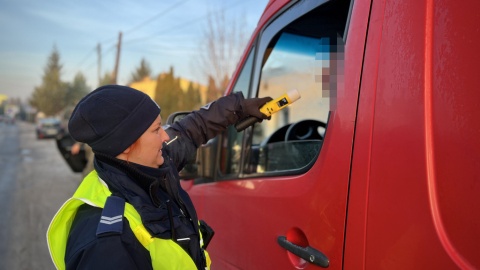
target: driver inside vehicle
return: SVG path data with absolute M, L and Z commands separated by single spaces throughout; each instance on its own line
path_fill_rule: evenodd
M 276 175 L 298 173 L 308 170 L 319 156 L 325 136 L 330 114 L 336 107 L 337 95 L 342 95 L 343 91 L 344 42 L 340 34 L 335 30 L 304 31 L 311 28 L 298 26 L 282 31 L 272 38 L 265 51 L 256 96 L 261 97 L 267 96 L 278 97 L 295 88 L 300 92 L 301 98 L 293 104 L 272 115 L 270 121 L 265 121 L 241 132 L 232 127 L 228 128 L 220 138 L 216 138 L 200 148 L 194 170 L 189 173 L 190 178 L 197 178 L 197 181 L 210 182 L 219 179 L 237 179 L 242 173 L 244 177 L 260 177 L 264 175 Z M 242 92 L 245 96 L 249 96 L 251 70 L 254 66 L 253 53 L 250 53 L 233 87 L 233 92 Z M 313 19 L 317 18 L 318 14 L 312 13 Z M 302 24 L 311 20 L 296 22 Z M 321 33 L 313 37 L 311 33 Z
M 297 88 L 303 97 L 294 104 L 273 116 L 270 121 L 256 125 L 252 139 L 252 148 L 250 162 L 251 174 L 275 173 L 280 171 L 301 170 L 306 168 L 316 160 L 322 146 L 330 113 L 335 107 L 338 90 L 343 86 L 343 41 L 337 33 L 317 37 L 313 37 L 290 31 L 282 33 L 271 42 L 268 57 L 264 62 L 258 96 L 277 96 L 292 88 Z M 315 72 L 313 77 L 311 71 Z

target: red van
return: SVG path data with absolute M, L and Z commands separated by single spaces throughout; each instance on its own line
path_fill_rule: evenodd
M 198 150 L 197 175 L 181 183 L 193 199 L 200 218 L 204 219 L 217 231 L 209 247 L 214 269 L 317 269 L 323 267 L 334 269 L 480 269 L 480 68 L 480 1 L 476 0 L 316 0 L 300 1 L 272 0 L 267 6 L 225 94 L 241 90 L 248 97 L 279 96 L 294 88 L 300 92 L 301 98 L 268 120 L 239 132 L 233 127 Z

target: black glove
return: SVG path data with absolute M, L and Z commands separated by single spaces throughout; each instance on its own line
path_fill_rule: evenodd
M 259 119 L 267 119 L 270 117 L 260 112 L 259 108 L 263 106 L 263 105 L 272 100 L 272 98 L 270 97 L 265 97 L 261 98 L 253 98 L 245 99 L 243 100 L 242 109 L 245 116 L 253 116 Z

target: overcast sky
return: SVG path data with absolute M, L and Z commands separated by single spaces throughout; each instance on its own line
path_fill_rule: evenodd
M 0 94 L 5 94 L 11 97 L 19 97 L 25 100 L 30 96 L 36 86 L 41 84 L 45 66 L 55 45 L 60 55 L 60 62 L 63 66 L 61 80 L 71 82 L 77 72 L 82 72 L 87 78 L 88 85 L 93 88 L 97 86 L 97 44 L 101 43 L 102 53 L 102 74 L 114 69 L 116 47 L 119 31 L 123 32 L 118 84 L 126 84 L 135 68 L 139 66 L 141 59 L 145 58 L 150 65 L 154 75 L 168 71 L 170 66 L 174 66 L 176 75 L 204 83 L 201 72 L 197 71 L 192 60 L 198 54 L 199 42 L 209 14 L 223 9 L 228 19 L 242 17 L 248 37 L 252 33 L 268 0 L 145 0 L 141 1 L 125 0 L 107 0 L 103 1 L 93 0 L 48 0 L 44 1 L 28 0 L 0 0 Z

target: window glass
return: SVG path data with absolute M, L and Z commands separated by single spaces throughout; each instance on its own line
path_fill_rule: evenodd
M 223 176 L 232 175 L 237 175 L 240 171 L 241 157 L 241 153 L 243 138 L 243 132 L 237 132 L 233 126 L 230 126 L 227 130 L 225 134 L 221 143 L 221 150 L 219 163 L 219 167 L 220 171 Z M 240 74 L 233 89 L 233 92 L 242 92 L 245 98 L 247 98 L 252 70 L 253 57 L 253 53 L 250 53 Z
M 251 75 L 252 71 L 253 57 L 253 52 L 251 52 L 248 57 L 240 74 L 233 88 L 233 92 L 242 92 L 244 96 L 244 97 L 248 97 L 248 93 Z
M 231 126 L 221 137 L 218 164 L 220 179 L 235 179 L 255 176 L 300 173 L 309 169 L 319 155 L 326 133 L 327 122 L 331 111 L 335 110 L 336 94 L 343 86 L 343 57 L 344 37 L 350 0 L 327 1 L 310 2 L 301 4 L 312 7 L 311 11 L 291 9 L 275 20 L 264 30 L 257 45 L 259 50 L 255 59 L 252 49 L 234 87 L 232 92 L 242 92 L 245 98 L 253 96 L 277 98 L 296 88 L 302 97 L 294 103 L 273 115 L 271 119 L 239 133 Z M 257 88 L 251 88 L 252 77 Z M 254 65 L 259 67 L 254 69 L 258 74 L 252 72 Z M 300 15 L 297 11 L 306 12 Z
M 343 41 L 340 32 L 343 36 L 346 21 L 340 22 L 347 16 L 328 16 L 326 10 L 320 7 L 290 24 L 273 37 L 264 54 L 258 91 L 258 97 L 270 96 L 275 99 L 293 89 L 297 89 L 301 96 L 299 100 L 272 116 L 270 121 L 264 121 L 260 124 L 255 124 L 249 158 L 246 162 L 246 173 L 263 173 L 287 171 L 291 172 L 306 168 L 313 163 L 320 151 L 325 136 L 329 113 L 334 107 L 337 89 L 343 86 Z

